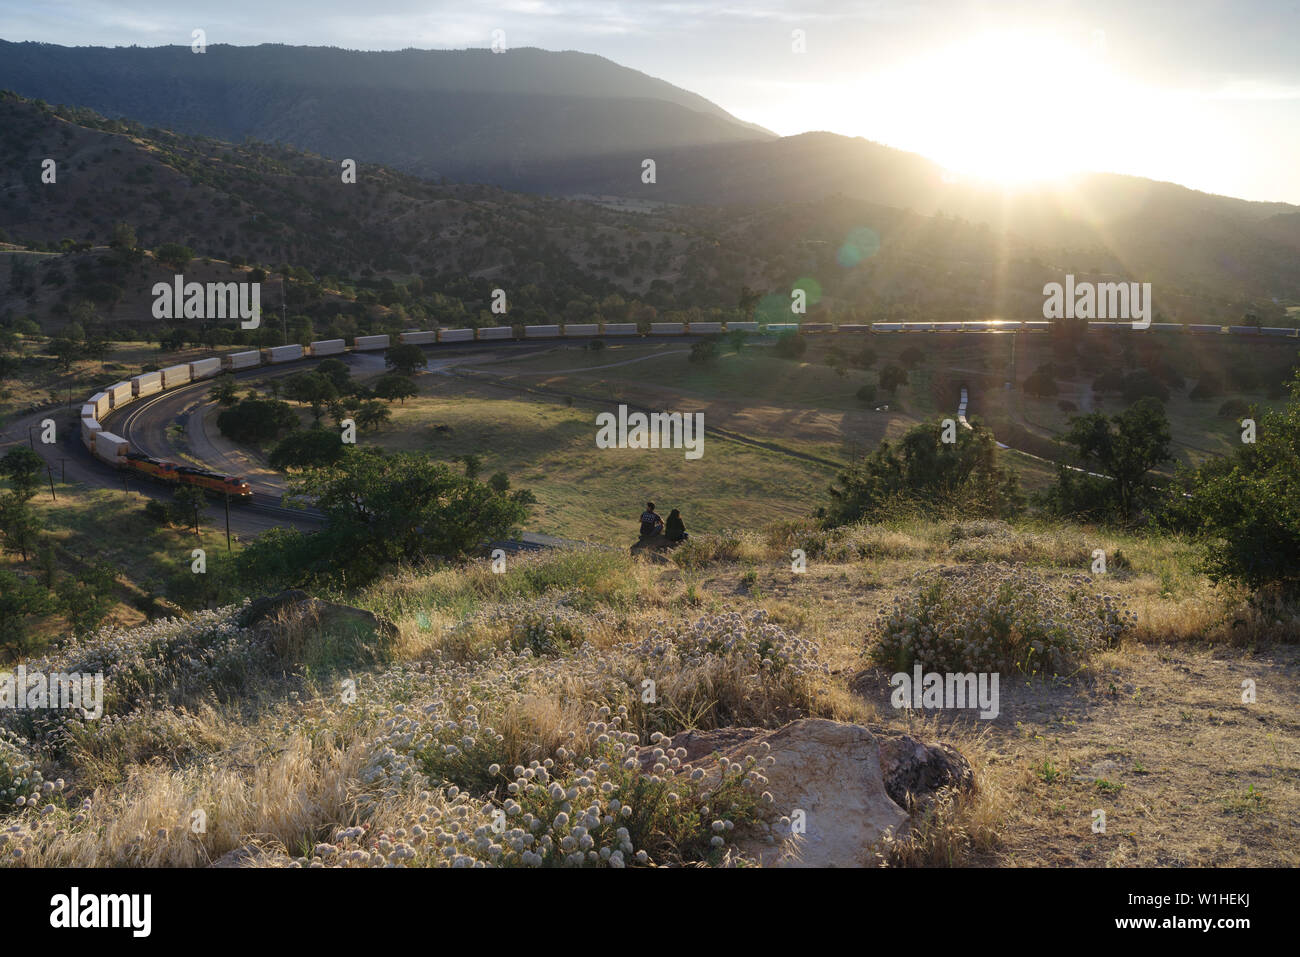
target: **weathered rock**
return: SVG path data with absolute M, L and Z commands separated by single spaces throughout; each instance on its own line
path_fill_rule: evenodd
M 886 729 L 872 727 L 879 742 L 881 769 L 887 792 L 894 801 L 906 809 L 911 801 L 923 801 L 944 787 L 971 788 L 974 783 L 974 776 L 968 761 L 952 746 L 942 742 L 928 745 L 909 735 Z
M 799 719 L 774 732 L 727 728 L 716 732 L 679 734 L 670 744 L 695 754 L 694 763 L 716 777 L 718 762 L 709 759 L 715 753 L 739 764 L 748 755 L 774 759 L 763 771 L 769 781 L 764 788 L 774 796 L 773 816 L 790 816 L 802 810 L 807 828 L 793 845 L 770 844 L 757 835 L 739 835 L 736 849 L 768 866 L 841 867 L 874 866 L 878 847 L 885 834 L 899 834 L 908 825 L 909 817 L 888 795 L 881 772 L 879 742 L 867 727 L 820 719 Z
M 254 599 L 242 613 L 239 620 L 239 624 L 244 627 L 252 627 L 273 613 L 291 604 L 296 604 L 309 598 L 306 592 L 296 589 L 288 589 L 274 596 L 265 596 Z
M 968 789 L 974 785 L 974 775 L 967 760 L 952 746 L 942 742 L 928 745 L 909 735 L 882 726 L 868 725 L 868 729 L 876 738 L 879 746 L 881 771 L 886 791 L 897 804 L 906 809 L 910 801 L 923 801 L 945 786 Z M 770 733 L 763 728 L 724 728 L 705 731 L 693 730 L 682 732 L 672 738 L 672 747 L 685 749 L 687 753 L 682 764 L 698 764 L 700 759 L 737 749 Z M 640 755 L 643 768 L 648 771 L 652 765 L 651 750 L 643 748 Z

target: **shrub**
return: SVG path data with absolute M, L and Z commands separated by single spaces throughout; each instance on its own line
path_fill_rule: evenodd
M 805 337 L 795 332 L 785 332 L 778 335 L 773 347 L 773 353 L 781 358 L 796 359 L 804 355 L 807 349 L 807 342 Z
M 1238 419 L 1248 415 L 1250 411 L 1250 406 L 1245 400 L 1233 398 L 1223 402 L 1217 413 L 1220 417 Z
M 873 402 L 876 397 L 876 388 L 874 384 L 870 383 L 865 383 L 855 393 L 857 399 L 864 402 Z
M 1080 575 L 1052 579 L 1024 566 L 997 564 L 922 571 L 911 580 L 911 594 L 895 599 L 892 608 L 882 608 L 867 645 L 875 663 L 902 671 L 919 664 L 924 670 L 954 673 L 974 671 L 1060 674 L 1077 669 L 1090 654 L 1115 644 L 1136 619 L 1114 596 L 1093 593 L 1090 578 Z

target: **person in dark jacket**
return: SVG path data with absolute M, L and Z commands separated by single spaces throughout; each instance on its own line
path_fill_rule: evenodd
M 684 541 L 688 538 L 679 510 L 675 508 L 670 512 L 665 525 L 665 537 L 671 542 L 676 543 Z
M 640 518 L 640 535 L 642 539 L 650 538 L 662 532 L 664 527 L 662 519 L 655 511 L 655 506 L 653 502 L 648 502 L 645 509 Z

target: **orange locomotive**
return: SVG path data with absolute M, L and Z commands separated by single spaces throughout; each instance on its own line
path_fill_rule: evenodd
M 177 468 L 180 482 L 198 487 L 208 491 L 245 501 L 251 500 L 252 492 L 250 484 L 242 478 L 221 475 L 217 473 L 197 468 L 181 466 Z
M 252 498 L 251 486 L 243 478 L 226 476 L 202 469 L 179 465 L 150 457 L 141 453 L 130 453 L 125 457 L 124 466 L 156 481 L 172 486 L 183 484 L 192 485 L 222 495 L 228 495 L 237 500 L 248 501 Z

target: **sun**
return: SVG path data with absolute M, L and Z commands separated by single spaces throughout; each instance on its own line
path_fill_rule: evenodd
M 959 176 L 987 179 L 1006 184 L 1025 184 L 1063 176 L 1082 169 L 1095 152 L 1097 129 L 1077 123 L 1090 104 L 1105 100 L 1112 81 L 1101 36 L 1003 29 L 976 34 L 909 62 L 876 78 L 871 85 L 888 97 L 879 107 L 881 125 L 892 133 L 888 141 L 926 155 Z

